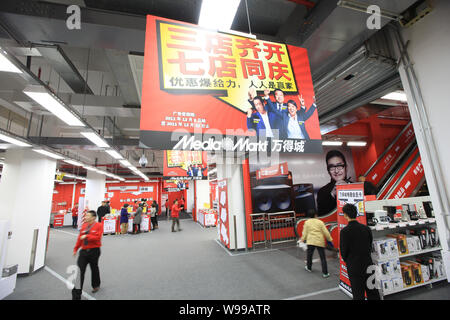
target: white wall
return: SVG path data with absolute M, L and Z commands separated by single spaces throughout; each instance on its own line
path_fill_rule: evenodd
M 29 273 L 33 234 L 35 229 L 39 230 L 35 262 L 32 272 L 44 266 L 45 251 L 53 193 L 56 161 L 41 155 L 28 149 L 11 149 L 6 152 L 2 178 L 0 182 L 0 219 L 11 220 L 12 237 L 7 257 L 7 264 L 19 264 L 18 273 Z
M 209 191 L 209 181 L 207 180 L 199 180 L 195 182 L 196 186 L 196 204 L 197 210 L 204 208 L 204 203 L 208 203 L 210 202 Z
M 186 208 L 187 212 L 193 212 L 195 202 L 194 193 L 194 183 L 192 180 L 189 184 L 189 187 L 186 192 Z
M 242 169 L 241 160 L 236 160 L 234 161 L 240 164 L 217 164 L 217 174 L 218 180 L 227 179 L 228 203 L 228 215 L 230 239 L 230 249 L 235 249 L 237 243 L 237 249 L 245 249 L 247 245 L 245 212 L 244 193 L 242 175 Z M 236 216 L 236 236 L 235 238 L 234 216 Z
M 450 129 L 448 123 L 450 116 L 450 109 L 448 105 L 450 100 L 449 88 L 450 52 L 450 19 L 450 2 L 445 0 L 435 0 L 434 5 L 434 10 L 411 27 L 401 30 L 404 41 L 410 41 L 407 50 L 415 71 L 423 98 L 426 112 L 429 120 L 430 128 L 421 125 L 421 114 L 416 110 L 411 93 L 413 89 L 409 86 L 405 69 L 402 64 L 399 69 L 403 85 L 408 97 L 408 103 L 428 186 L 438 225 L 439 234 L 444 237 L 441 242 L 445 251 L 449 250 L 448 241 L 449 233 L 445 227 L 443 214 L 449 214 L 446 208 L 439 205 L 438 190 L 443 190 L 447 197 L 447 209 L 450 196 L 450 148 L 448 148 L 448 140 L 450 136 Z M 429 132 L 434 139 L 437 151 L 436 155 L 441 167 L 441 175 L 433 175 L 433 171 L 436 167 L 432 162 L 433 155 L 426 151 L 430 145 L 424 137 L 424 132 Z

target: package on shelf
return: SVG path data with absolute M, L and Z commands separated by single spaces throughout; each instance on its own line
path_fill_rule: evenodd
M 413 284 L 413 279 L 411 265 L 401 262 L 401 268 L 403 283 L 404 288 L 407 288 L 412 286 Z
M 431 280 L 430 275 L 430 270 L 427 265 L 420 264 L 420 265 L 422 272 L 423 282 L 427 282 Z
M 394 288 L 393 281 L 390 279 L 386 280 L 380 280 L 380 284 L 383 294 L 384 295 L 389 294 L 394 292 Z
M 400 271 L 400 276 L 392 279 L 393 288 L 394 292 L 402 289 L 403 287 L 403 280 L 401 276 L 401 272 Z
M 391 264 L 392 263 L 388 260 L 384 260 L 386 261 L 381 261 L 376 264 L 376 278 L 379 280 L 387 280 L 392 278 L 392 274 L 393 272 Z
M 404 262 L 411 265 L 412 275 L 414 285 L 422 284 L 423 283 L 423 279 L 421 267 L 421 264 L 415 261 L 411 260 L 408 260 Z
M 419 252 L 422 250 L 421 242 L 419 236 L 412 235 L 408 235 L 407 237 L 406 235 L 406 240 L 408 248 L 409 254 Z
M 445 271 L 443 262 L 442 258 L 439 253 L 433 253 L 433 278 L 435 278 L 436 279 L 445 277 Z
M 388 243 L 386 239 L 387 238 L 380 238 L 378 239 L 374 239 L 372 245 L 372 258 L 375 260 L 382 260 L 386 259 L 390 257 L 390 252 L 388 247 Z
M 436 228 L 432 227 L 428 227 L 427 231 L 428 233 L 428 246 L 431 247 L 436 247 L 440 244 L 438 232 Z
M 389 234 L 385 236 L 389 238 L 394 238 L 397 240 L 398 254 L 400 256 L 404 255 L 409 254 L 408 246 L 406 240 L 406 235 L 404 234 L 397 233 L 395 234 Z
M 427 228 L 414 228 L 416 229 L 412 229 L 408 230 L 409 234 L 413 236 L 417 236 L 419 238 L 420 246 L 421 250 L 427 249 L 428 245 L 428 233 Z
M 423 256 L 421 257 L 416 257 L 416 261 L 421 264 L 422 270 L 423 275 L 424 273 L 424 282 L 425 280 L 425 272 L 428 276 L 429 280 L 435 279 L 434 278 L 434 266 L 433 257 L 429 256 Z M 426 272 L 425 270 L 426 268 Z
M 400 261 L 397 257 L 397 259 L 390 260 L 390 262 L 392 273 L 392 278 L 401 278 L 401 268 Z

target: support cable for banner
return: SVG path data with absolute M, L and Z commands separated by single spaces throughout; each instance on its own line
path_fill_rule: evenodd
M 249 16 L 248 5 L 247 0 L 245 0 L 246 9 L 248 24 L 249 30 L 249 34 L 252 34 L 251 29 L 250 20 Z

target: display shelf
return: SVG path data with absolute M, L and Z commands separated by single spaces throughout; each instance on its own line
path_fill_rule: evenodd
M 434 279 L 430 281 L 425 282 L 421 284 L 415 285 L 408 287 L 392 292 L 384 294 L 383 292 L 383 296 L 386 296 L 394 294 L 405 291 L 411 289 L 421 287 L 427 285 L 428 285 L 441 281 L 447 280 L 447 278 L 445 277 L 441 277 L 443 278 Z
M 391 260 L 397 259 L 402 259 L 406 257 L 409 257 L 427 253 L 432 252 L 439 251 L 443 249 L 439 246 L 440 247 L 436 247 L 424 250 L 418 251 L 420 252 L 411 253 L 403 255 L 399 255 L 396 257 L 391 257 L 383 259 L 373 259 L 374 264 L 375 263 L 384 262 Z
M 375 226 L 370 226 L 370 229 L 374 231 L 379 231 L 391 229 L 397 229 L 410 226 L 421 225 L 429 223 L 429 224 L 436 223 L 436 219 L 434 218 L 429 218 L 425 219 L 421 219 L 412 221 L 393 223 L 385 224 L 379 224 Z

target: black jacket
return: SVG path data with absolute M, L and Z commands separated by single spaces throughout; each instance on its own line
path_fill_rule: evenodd
M 372 264 L 371 252 L 373 237 L 370 228 L 356 221 L 350 221 L 348 225 L 340 231 L 340 253 L 347 266 L 347 269 L 349 273 L 365 272 L 368 266 Z
M 101 220 L 101 218 L 105 216 L 105 215 L 110 213 L 110 207 L 108 206 L 101 206 L 99 207 L 98 207 L 97 211 L 97 215 L 99 219 L 100 222 Z

